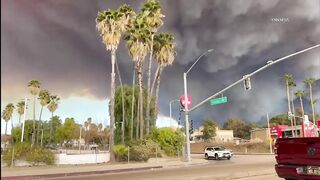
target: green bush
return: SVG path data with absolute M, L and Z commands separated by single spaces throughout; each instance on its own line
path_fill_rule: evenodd
M 153 157 L 160 157 L 162 156 L 162 152 L 160 146 L 155 142 L 150 139 L 146 140 L 143 140 L 133 141 L 128 144 L 130 148 L 129 150 L 130 160 L 135 161 L 146 161 L 150 158 Z
M 150 138 L 155 142 L 159 144 L 167 156 L 175 156 L 179 154 L 177 153 L 182 151 L 181 150 L 184 140 L 183 136 L 181 131 L 178 130 L 174 131 L 173 129 L 169 128 L 161 128 L 157 129 L 153 129 L 153 130 L 151 133 Z
M 10 147 L 12 148 L 9 148 L 3 152 L 3 156 L 2 159 L 7 166 L 11 166 L 12 160 L 12 155 L 13 153 L 14 154 L 14 161 L 17 160 L 25 160 L 26 155 L 30 152 L 31 148 L 31 144 L 27 143 L 18 143 L 14 145 L 14 148 Z M 14 153 L 13 152 L 13 148 L 14 149 Z
M 11 166 L 13 150 L 14 150 L 14 162 L 17 160 L 25 160 L 29 162 L 30 163 L 35 164 L 44 163 L 48 165 L 54 164 L 55 160 L 55 154 L 52 152 L 46 149 L 39 147 L 35 147 L 31 148 L 31 145 L 28 143 L 16 143 L 12 149 L 12 147 L 3 152 L 3 156 L 2 159 L 7 166 Z
M 35 147 L 34 146 L 28 154 L 27 153 L 26 160 L 34 165 L 34 164 L 38 165 L 39 163 L 43 163 L 49 165 L 50 165 L 54 164 L 55 160 L 55 154 L 49 150 L 39 147 Z
M 119 161 L 126 161 L 128 158 L 128 148 L 123 145 L 115 145 L 113 148 L 113 149 L 115 156 L 116 160 Z

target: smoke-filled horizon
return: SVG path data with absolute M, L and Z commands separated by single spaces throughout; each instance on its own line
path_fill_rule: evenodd
M 174 99 L 179 99 L 183 92 L 183 72 L 187 70 L 198 56 L 207 50 L 213 48 L 213 52 L 204 57 L 188 74 L 188 92 L 193 100 L 193 106 L 251 72 L 265 65 L 267 61 L 276 59 L 320 43 L 320 4 L 318 0 L 241 0 L 200 0 L 196 1 L 188 0 L 178 0 L 174 1 L 165 0 L 160 1 L 164 15 L 164 25 L 157 31 L 172 33 L 175 38 L 177 55 L 172 66 L 165 69 L 161 78 L 159 105 L 160 114 L 169 116 L 169 102 Z M 77 107 L 76 99 L 68 109 L 77 109 L 83 113 L 96 107 L 91 101 L 104 101 L 110 97 L 110 74 L 111 70 L 110 53 L 105 50 L 95 26 L 95 20 L 97 12 L 108 8 L 114 9 L 125 3 L 129 4 L 137 13 L 144 1 L 138 0 L 131 1 L 119 0 L 76 0 L 65 1 L 61 0 L 1 0 L 1 109 L 9 102 L 16 102 L 26 96 L 30 96 L 26 87 L 28 80 L 37 79 L 41 81 L 43 87 L 65 99 L 72 101 L 72 97 L 87 98 L 87 106 Z M 222 95 L 229 97 L 227 103 L 215 106 L 205 105 L 192 112 L 191 116 L 197 128 L 205 118 L 210 117 L 222 125 L 229 117 L 238 117 L 249 122 L 256 122 L 266 119 L 267 112 L 271 116 L 288 111 L 285 84 L 282 78 L 285 73 L 292 74 L 297 85 L 295 90 L 302 89 L 309 93 L 303 81 L 310 77 L 318 79 L 312 90 L 315 99 L 320 99 L 320 68 L 319 47 L 270 67 L 251 78 L 252 90 L 245 91 L 242 84 L 238 85 Z M 117 53 L 123 83 L 132 85 L 133 63 L 129 55 L 125 42 L 121 40 Z M 306 111 L 310 112 L 309 94 L 305 94 L 304 101 Z M 178 120 L 179 112 L 178 103 L 173 105 L 173 117 Z M 316 113 L 320 114 L 319 100 L 315 107 Z M 108 116 L 106 108 L 100 113 Z M 59 113 L 67 113 L 63 106 Z M 295 106 L 299 107 L 299 102 L 295 98 Z M 153 73 L 157 64 L 153 63 Z M 144 82 L 146 87 L 146 72 Z

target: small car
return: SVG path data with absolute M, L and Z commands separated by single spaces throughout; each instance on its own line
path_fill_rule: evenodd
M 205 159 L 214 158 L 217 160 L 219 160 L 223 158 L 225 158 L 229 160 L 230 160 L 233 155 L 233 154 L 232 150 L 227 149 L 224 147 L 221 146 L 217 147 L 209 147 L 205 148 L 205 152 L 204 153 Z

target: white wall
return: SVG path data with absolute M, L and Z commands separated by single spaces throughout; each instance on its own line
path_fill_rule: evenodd
M 110 155 L 109 153 L 91 154 L 74 154 L 68 155 L 70 154 L 61 153 L 63 154 L 57 154 L 56 157 L 56 164 L 82 164 L 99 163 L 108 162 L 110 159 Z

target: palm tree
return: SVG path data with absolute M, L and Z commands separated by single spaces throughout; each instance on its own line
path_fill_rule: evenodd
M 12 130 L 13 128 L 12 115 L 15 107 L 14 106 L 12 103 L 9 103 L 9 105 L 8 103 L 2 113 L 2 117 L 5 121 L 6 122 L 5 131 L 5 135 L 7 135 L 7 124 L 10 119 L 11 119 Z
M 88 127 L 88 122 L 86 120 L 84 123 L 85 131 L 87 131 Z
M 163 69 L 167 66 L 172 64 L 173 63 L 176 52 L 174 51 L 175 45 L 173 41 L 174 41 L 174 37 L 170 34 L 166 33 L 160 33 L 156 35 L 155 34 L 154 51 L 154 57 L 157 61 L 158 63 L 157 74 L 155 78 L 157 82 L 155 98 L 155 117 L 157 117 L 158 111 L 158 103 L 160 84 L 160 79 Z M 154 87 L 154 82 L 153 85 Z
M 92 118 L 90 116 L 87 120 L 88 131 L 89 129 L 90 131 L 90 127 L 92 123 Z
M 48 110 L 51 112 L 51 116 L 50 131 L 50 141 L 52 140 L 52 136 L 53 124 L 53 113 L 57 110 L 59 101 L 61 99 L 58 96 L 54 95 L 50 95 L 49 98 L 50 96 L 50 101 L 48 105 L 47 106 Z
M 48 90 L 43 89 L 41 90 L 40 90 L 38 98 L 40 100 L 41 108 L 39 118 L 37 132 L 37 136 L 36 141 L 38 145 L 39 137 L 40 129 L 41 119 L 42 115 L 43 107 L 49 104 L 50 102 L 50 95 Z
M 30 91 L 30 93 L 34 96 L 33 105 L 33 126 L 32 141 L 32 145 L 34 145 L 35 141 L 35 135 L 36 131 L 35 122 L 35 106 L 36 96 L 39 92 L 40 88 L 40 84 L 42 84 L 37 80 L 32 80 L 28 82 L 28 87 Z
M 291 100 L 292 112 L 294 114 L 293 119 L 293 123 L 295 127 L 295 136 L 297 136 L 297 131 L 296 126 L 297 124 L 295 114 L 295 108 L 293 100 L 294 98 L 293 87 L 296 87 L 296 83 L 293 81 L 291 81 L 287 84 L 289 85 Z
M 303 105 L 302 96 L 304 95 L 304 91 L 302 90 L 297 90 L 295 93 L 296 96 L 299 97 L 302 114 L 302 116 L 304 119 L 304 109 Z M 301 134 L 303 138 L 304 136 L 304 120 L 303 118 L 302 121 L 302 133 Z
M 102 123 L 99 123 L 98 126 L 98 131 L 100 132 L 102 129 L 103 128 Z
M 290 97 L 289 90 L 290 92 L 289 86 L 289 82 L 293 81 L 293 77 L 292 74 L 290 74 L 286 73 L 283 78 L 284 79 L 286 84 L 286 88 L 288 103 L 288 112 L 292 113 L 290 112 L 292 112 L 291 110 L 290 101 Z M 294 135 L 293 126 L 293 122 L 291 116 L 290 119 L 292 130 L 292 135 Z
M 303 82 L 307 83 L 305 84 L 309 86 L 309 87 L 310 103 L 312 111 L 313 124 L 315 125 L 316 121 L 315 123 L 315 118 L 314 103 L 315 103 L 313 99 L 312 90 L 312 86 L 315 82 L 315 78 L 310 78 L 308 79 L 307 79 Z
M 147 24 L 151 29 L 151 33 L 150 52 L 148 64 L 148 72 L 147 93 L 147 97 L 146 118 L 146 133 L 149 134 L 150 127 L 150 110 L 151 96 L 150 92 L 151 88 L 151 73 L 152 65 L 153 49 L 153 45 L 154 35 L 157 31 L 159 27 L 163 25 L 163 23 L 162 19 L 164 16 L 161 12 L 161 7 L 159 1 L 153 0 L 148 0 L 143 6 L 141 10 L 144 15 L 145 20 Z
M 142 87 L 143 75 L 143 62 L 147 53 L 149 47 L 148 47 L 150 40 L 150 35 L 151 33 L 150 28 L 145 22 L 143 16 L 143 14 L 139 14 L 130 25 L 130 26 L 127 31 L 128 32 L 125 37 L 129 51 L 129 53 L 133 60 L 135 64 L 135 68 L 137 73 L 138 79 L 139 92 L 138 103 L 139 114 L 140 130 L 140 139 L 143 139 L 144 132 L 143 107 L 143 91 Z
M 102 39 L 103 44 L 105 44 L 107 51 L 111 51 L 111 64 L 112 68 L 111 77 L 111 92 L 110 101 L 111 105 L 110 112 L 110 139 L 109 141 L 110 145 L 111 150 L 114 144 L 114 125 L 115 121 L 114 114 L 114 106 L 115 84 L 115 72 L 114 70 L 116 58 L 116 51 L 118 47 L 120 40 L 122 32 L 124 32 L 128 23 L 129 23 L 130 17 L 133 13 L 133 10 L 127 5 L 123 5 L 117 10 L 113 10 L 109 9 L 106 11 L 98 12 L 96 20 L 96 25 Z M 114 151 L 110 151 L 110 161 L 112 162 L 115 160 L 113 152 Z
M 25 103 L 25 101 L 21 101 L 17 103 L 16 108 L 17 106 L 17 111 L 19 115 L 19 124 L 21 124 L 21 117 L 24 113 Z

